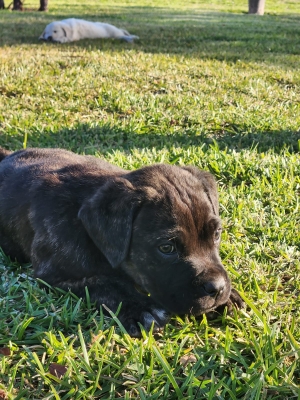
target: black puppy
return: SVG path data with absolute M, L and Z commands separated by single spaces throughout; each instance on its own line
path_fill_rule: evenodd
M 123 170 L 95 157 L 78 155 L 61 149 L 29 149 L 10 153 L 0 148 L 0 234 L 0 245 L 7 254 L 21 262 L 32 261 L 35 276 L 54 286 L 72 291 L 79 296 L 84 296 L 87 286 L 92 301 L 116 311 L 121 301 L 122 306 L 119 318 L 132 337 L 140 334 L 137 322 L 141 323 L 148 330 L 153 322 L 156 328 L 164 327 L 170 314 L 188 314 L 198 315 L 213 310 L 222 305 L 234 303 L 241 307 L 243 303 L 238 293 L 233 289 L 219 256 L 221 225 L 218 213 L 218 198 L 216 184 L 211 174 L 193 167 L 179 167 L 161 164 L 145 167 L 131 172 Z

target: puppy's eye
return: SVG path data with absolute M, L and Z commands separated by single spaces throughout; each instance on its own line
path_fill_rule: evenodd
M 158 248 L 161 253 L 166 254 L 174 254 L 176 251 L 176 249 L 174 245 L 170 243 L 165 244 L 161 245 Z
M 218 242 L 220 239 L 222 230 L 223 229 L 219 228 L 215 231 L 214 236 L 214 242 Z
M 53 33 L 57 33 L 56 29 L 55 31 L 54 29 Z

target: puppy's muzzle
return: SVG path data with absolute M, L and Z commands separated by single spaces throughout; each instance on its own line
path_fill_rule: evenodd
M 48 36 L 47 38 L 43 36 L 41 36 L 40 35 L 39 40 L 46 41 L 53 41 L 53 40 L 52 36 Z
M 231 283 L 229 278 L 225 270 L 219 266 L 216 270 L 210 273 L 203 274 L 199 274 L 193 281 L 193 294 L 190 295 L 193 299 L 192 302 L 194 303 L 193 307 L 193 311 L 195 314 L 200 314 L 209 310 L 213 309 L 226 302 L 230 296 L 231 288 Z
M 203 288 L 206 294 L 211 297 L 215 299 L 216 299 L 223 294 L 225 289 L 226 283 L 223 277 L 221 277 L 215 280 L 209 281 L 203 284 Z

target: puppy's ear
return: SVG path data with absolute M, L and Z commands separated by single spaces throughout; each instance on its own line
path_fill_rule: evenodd
M 62 30 L 64 34 L 65 37 L 67 37 L 67 33 L 65 28 L 62 26 Z
M 65 23 L 61 22 L 60 21 L 59 25 L 62 31 L 61 33 L 62 37 L 59 39 L 61 39 L 61 43 L 63 43 L 67 42 L 72 39 L 72 31 L 69 25 Z
M 214 214 L 217 215 L 219 214 L 219 204 L 217 186 L 216 181 L 214 177 L 211 173 L 206 171 L 200 170 L 196 167 L 190 166 L 185 166 L 187 167 L 183 167 L 183 169 L 187 170 L 199 180 L 201 181 L 205 192 L 212 206 Z
M 96 192 L 94 196 L 83 203 L 78 215 L 89 235 L 95 244 L 105 256 L 114 269 L 126 258 L 131 238 L 132 226 L 134 212 L 139 203 L 137 196 L 133 187 L 130 182 L 122 178 L 114 178 L 114 180 L 108 182 Z

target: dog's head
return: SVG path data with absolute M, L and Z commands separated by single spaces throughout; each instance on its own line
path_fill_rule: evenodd
M 154 300 L 162 305 L 167 311 L 178 314 L 190 313 L 197 316 L 227 302 L 231 289 L 230 281 L 219 257 L 219 248 L 221 229 L 221 224 L 218 212 L 218 198 L 216 184 L 211 174 L 192 167 L 183 168 L 166 165 L 155 165 L 131 172 L 122 177 L 109 182 L 81 207 L 79 215 L 90 236 L 114 268 L 121 267 L 145 293 L 149 293 Z
M 62 43 L 68 42 L 69 40 L 69 33 L 70 27 L 62 21 L 56 21 L 47 25 L 43 33 L 42 34 L 39 38 L 39 40 L 50 41 Z

